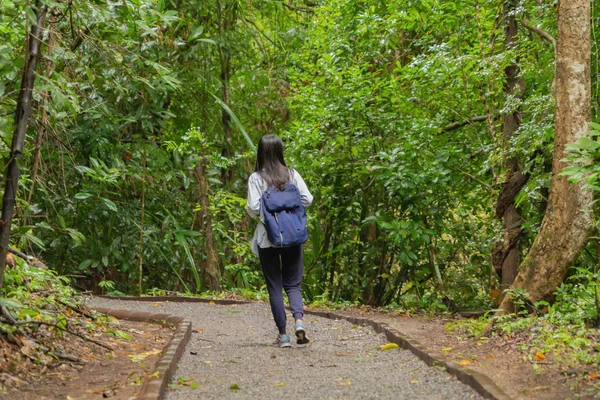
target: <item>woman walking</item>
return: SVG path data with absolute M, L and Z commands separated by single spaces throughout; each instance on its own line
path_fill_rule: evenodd
M 284 160 L 282 139 L 273 134 L 268 134 L 261 138 L 257 151 L 256 170 L 249 178 L 248 183 L 247 211 L 250 216 L 260 218 L 252 240 L 252 251 L 259 259 L 268 290 L 270 304 L 275 323 L 279 332 L 274 344 L 283 347 L 291 347 L 291 341 L 286 332 L 286 315 L 282 291 L 284 289 L 288 297 L 292 314 L 295 320 L 295 333 L 298 344 L 304 344 L 309 342 L 303 321 L 303 302 L 301 292 L 301 285 L 303 273 L 303 254 L 301 245 L 286 247 L 274 247 L 269 240 L 264 223 L 264 212 L 261 200 L 263 193 L 273 186 L 277 188 L 285 187 L 286 182 L 296 186 L 299 192 L 302 205 L 306 208 L 312 203 L 313 197 L 299 173 L 287 166 Z

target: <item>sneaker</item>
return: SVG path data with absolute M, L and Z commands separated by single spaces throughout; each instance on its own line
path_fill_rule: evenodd
M 291 341 L 288 335 L 286 334 L 282 335 L 278 335 L 276 339 L 273 344 L 276 345 L 277 345 L 281 348 L 287 348 L 291 347 Z
M 307 336 L 306 335 L 305 327 L 302 321 L 297 321 L 295 327 L 295 334 L 297 338 L 297 344 L 305 344 L 309 342 L 309 340 Z

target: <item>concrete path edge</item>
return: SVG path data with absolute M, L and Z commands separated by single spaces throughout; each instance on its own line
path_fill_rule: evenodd
M 370 326 L 378 333 L 384 333 L 388 340 L 402 348 L 409 350 L 416 356 L 430 366 L 442 368 L 455 377 L 461 382 L 471 387 L 484 398 L 494 400 L 511 400 L 512 398 L 507 394 L 488 376 L 450 361 L 446 361 L 442 355 L 427 348 L 411 337 L 383 323 L 366 318 L 359 318 L 328 311 L 314 310 L 305 310 L 305 314 L 331 319 L 345 320 L 355 325 Z M 254 303 L 252 301 L 183 297 L 165 296 L 143 297 L 113 296 L 97 296 L 102 298 L 118 300 L 157 302 L 187 302 L 210 303 L 226 305 Z M 182 353 L 191 331 L 191 325 L 188 320 L 188 324 L 186 342 L 179 342 L 181 349 L 176 359 L 172 363 L 173 370 Z M 161 396 L 162 396 L 171 377 L 164 380 Z M 158 314 L 136 313 L 124 311 L 125 314 L 141 314 L 154 317 Z M 163 397 L 138 397 L 143 400 L 158 399 Z M 183 321 L 183 317 L 174 317 Z M 162 362 L 162 356 L 157 366 Z M 118 318 L 122 317 L 112 314 Z M 168 317 L 173 316 L 158 315 Z M 95 310 L 103 310 L 98 308 Z M 164 376 L 161 372 L 160 376 Z
M 152 373 L 148 375 L 142 384 L 140 391 L 134 398 L 138 400 L 158 400 L 163 399 L 166 392 L 167 386 L 171 379 L 179 361 L 191 336 L 191 321 L 179 316 L 164 314 L 157 314 L 142 312 L 137 312 L 97 307 L 92 307 L 93 310 L 120 319 L 167 325 L 175 327 L 174 333 L 170 340 L 165 346 L 153 369 Z M 138 300 L 130 297 L 123 299 L 130 300 Z

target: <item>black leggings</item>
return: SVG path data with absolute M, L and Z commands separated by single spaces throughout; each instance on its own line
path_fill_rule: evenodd
M 295 320 L 303 318 L 303 302 L 301 292 L 301 285 L 303 273 L 303 259 L 302 246 L 289 247 L 277 248 L 278 247 L 259 248 L 259 257 L 268 290 L 271 309 L 275 322 L 280 334 L 286 334 L 286 315 L 282 291 L 284 289 L 288 297 L 292 314 Z

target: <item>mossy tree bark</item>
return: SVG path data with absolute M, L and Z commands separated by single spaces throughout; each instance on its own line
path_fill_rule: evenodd
M 590 71 L 590 2 L 586 0 L 560 0 L 558 10 L 558 36 L 556 58 L 555 94 L 556 98 L 554 147 L 551 183 L 547 209 L 539 232 L 529 253 L 523 261 L 513 287 L 522 289 L 532 302 L 548 298 L 564 279 L 568 269 L 578 257 L 588 238 L 592 228 L 592 222 L 589 210 L 593 198 L 590 190 L 583 189 L 581 184 L 568 183 L 566 177 L 558 175 L 567 164 L 562 161 L 565 157 L 565 146 L 587 135 L 590 113 L 591 90 Z M 499 314 L 514 312 L 514 302 L 510 296 L 506 296 L 500 306 Z

